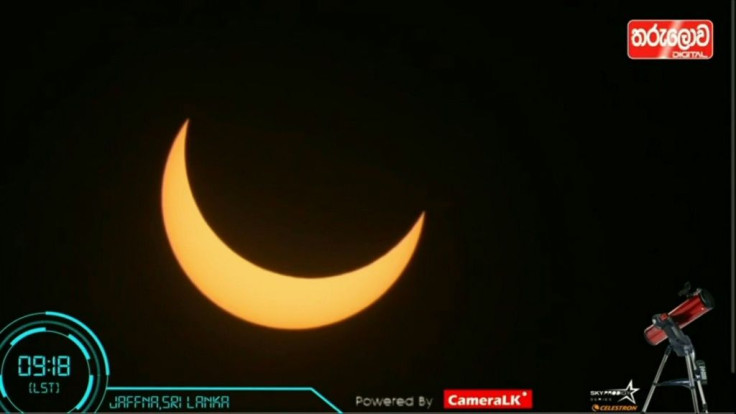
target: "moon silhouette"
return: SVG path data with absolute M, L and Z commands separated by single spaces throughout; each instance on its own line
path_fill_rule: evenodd
M 211 301 L 234 316 L 258 325 L 282 329 L 309 329 L 336 323 L 352 316 L 367 308 L 389 290 L 401 275 L 413 256 L 423 228 L 424 216 L 423 211 L 411 229 L 391 250 L 367 265 L 345 273 L 315 278 L 303 278 L 277 273 L 253 264 L 230 249 L 209 226 L 198 207 L 191 190 L 187 172 L 185 150 L 188 119 L 180 129 L 170 150 L 163 175 L 162 196 L 162 208 L 165 230 L 174 255 L 190 280 Z

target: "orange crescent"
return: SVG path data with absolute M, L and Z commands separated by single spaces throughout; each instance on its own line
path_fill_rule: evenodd
M 397 281 L 410 261 L 418 244 L 424 221 L 424 212 L 420 215 L 411 229 L 391 250 L 367 265 L 345 273 L 316 278 L 303 278 L 277 273 L 258 266 L 241 257 L 226 245 L 209 226 L 198 207 L 191 190 L 187 172 L 185 150 L 188 119 L 180 129 L 170 150 L 163 175 L 162 196 L 162 210 L 166 234 L 174 254 L 185 273 L 202 294 L 230 314 L 255 324 L 280 329 L 309 329 L 336 323 L 359 313 L 380 298 Z

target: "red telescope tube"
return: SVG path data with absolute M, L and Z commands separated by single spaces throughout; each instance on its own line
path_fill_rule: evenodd
M 712 295 L 707 291 L 703 289 L 698 289 L 690 294 L 686 300 L 667 314 L 656 315 L 654 319 L 658 318 L 662 320 L 671 319 L 681 328 L 683 328 L 709 311 L 713 308 L 714 304 Z M 649 344 L 655 346 L 667 339 L 666 332 L 654 324 L 652 324 L 644 330 L 644 334 L 645 338 Z

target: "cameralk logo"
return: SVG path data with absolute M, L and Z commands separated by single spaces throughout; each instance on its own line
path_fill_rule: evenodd
M 630 380 L 628 384 L 625 388 L 615 388 L 603 390 L 590 390 L 590 401 L 593 402 L 592 411 L 608 411 L 631 412 L 638 410 L 634 394 L 640 389 L 633 386 L 633 380 Z
M 444 391 L 444 409 L 469 409 L 492 410 L 527 409 L 533 409 L 532 390 L 528 389 L 450 389 Z

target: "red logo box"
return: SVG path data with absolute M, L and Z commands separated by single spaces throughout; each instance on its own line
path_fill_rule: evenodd
M 690 60 L 695 59 L 704 60 L 711 59 L 714 53 L 713 42 L 713 23 L 709 20 L 631 20 L 628 24 L 627 34 L 628 56 L 632 59 L 673 59 Z
M 532 409 L 533 405 L 532 396 L 532 390 L 528 389 L 450 389 L 444 391 L 444 409 L 468 409 L 491 410 Z

